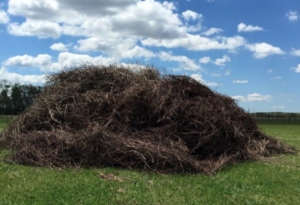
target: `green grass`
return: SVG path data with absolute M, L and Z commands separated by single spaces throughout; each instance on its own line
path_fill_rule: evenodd
M 11 118 L 0 118 L 0 131 L 4 128 L 6 128 L 4 127 L 8 124 L 7 123 L 11 121 Z
M 182 205 L 186 204 L 190 205 L 209 204 L 215 205 L 220 204 L 276 204 L 280 205 L 285 204 L 300 204 L 300 156 L 280 156 L 272 163 L 255 162 L 238 164 L 238 165 L 227 167 L 212 177 L 200 175 L 163 175 L 130 170 L 125 170 L 112 168 L 98 169 L 70 169 L 62 171 L 11 164 L 4 162 L 1 160 L 7 151 L 3 150 L 0 152 L 0 204 L 8 205 L 11 204 L 56 204 L 54 205 L 63 204 L 127 204 L 134 205 L 139 204 L 146 205 L 155 204 L 160 205 L 167 204 L 171 205 L 175 204 Z M 296 146 L 300 149 L 300 126 L 286 125 L 261 125 L 266 133 L 277 136 L 285 142 Z M 123 182 L 113 181 L 109 181 L 100 177 L 98 173 L 107 174 L 112 174 L 117 177 L 126 180 Z

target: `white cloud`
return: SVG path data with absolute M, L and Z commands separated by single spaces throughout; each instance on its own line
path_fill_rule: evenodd
M 157 39 L 171 39 L 181 37 L 186 34 L 186 29 L 179 18 L 177 14 L 173 13 L 175 7 L 173 3 L 161 3 L 157 1 L 151 0 L 146 0 L 144 1 L 139 1 L 134 5 L 133 5 L 124 10 L 121 6 L 122 11 L 112 17 L 110 21 L 112 31 L 117 32 L 123 35 L 133 36 L 140 37 L 147 37 Z
M 197 73 L 198 74 L 192 74 L 191 77 L 197 81 L 200 82 L 204 82 L 204 81 L 201 74 Z
M 190 77 L 194 79 L 199 82 L 208 86 L 215 87 L 220 85 L 220 84 L 212 82 L 207 82 L 204 80 L 203 79 L 201 74 L 197 73 L 198 74 L 192 74 Z
M 256 93 L 252 94 L 249 94 L 247 97 L 249 102 L 250 101 L 270 101 L 272 98 L 272 96 L 268 95 L 263 95 Z
M 193 11 L 189 10 L 188 10 L 182 13 L 182 15 L 183 19 L 187 22 L 185 23 L 186 31 L 188 32 L 196 32 L 202 29 L 201 22 L 203 17 L 202 14 L 199 14 Z M 190 26 L 189 21 L 195 21 L 198 20 L 198 23 L 193 25 L 191 25 Z
M 125 51 L 121 52 L 121 57 L 124 58 L 128 58 L 141 57 L 145 57 L 147 59 L 151 58 L 156 56 L 156 54 L 155 54 L 151 51 L 139 46 L 135 46 L 127 51 Z
M 190 59 L 185 56 L 173 56 L 171 52 L 160 52 L 159 57 L 162 61 L 174 61 L 179 63 L 181 68 L 187 70 L 202 70 L 201 66 L 194 63 L 194 61 Z
M 253 52 L 254 52 L 254 57 L 258 59 L 261 59 L 265 58 L 270 55 L 276 55 L 274 54 L 281 55 L 285 54 L 286 53 L 279 48 L 266 43 L 258 43 L 256 44 L 249 44 L 245 46 L 246 48 L 247 49 Z
M 225 66 L 227 62 L 230 62 L 231 60 L 231 58 L 226 55 L 225 55 L 221 58 L 219 58 L 215 60 L 214 64 L 218 66 Z
M 49 47 L 53 50 L 60 51 L 67 51 L 68 50 L 66 46 L 62 43 L 56 43 L 52 45 Z
M 9 80 L 10 82 L 21 83 L 32 83 L 30 84 L 39 83 L 44 83 L 45 81 L 45 75 L 23 75 L 25 76 L 16 73 L 12 73 L 8 72 L 6 68 L 2 67 L 0 70 L 0 80 Z
M 79 45 L 74 47 L 75 50 L 83 52 L 92 51 L 100 51 L 103 53 L 113 56 L 118 59 L 123 58 L 145 57 L 147 59 L 151 58 L 156 56 L 153 52 L 142 47 L 135 45 L 136 43 L 136 39 L 132 38 L 102 39 L 100 39 L 96 37 L 86 39 L 77 41 Z
M 233 50 L 241 46 L 245 45 L 246 42 L 244 38 L 240 36 L 228 37 L 221 37 L 213 39 L 211 39 L 206 37 L 202 37 L 198 35 L 187 34 L 185 37 L 173 39 L 151 39 L 149 38 L 141 41 L 144 46 L 153 46 L 171 48 L 183 47 L 189 50 L 201 51 L 218 49 L 216 50 Z
M 196 35 L 189 34 L 189 32 L 194 32 L 201 29 L 201 25 L 202 15 L 190 10 L 184 11 L 181 16 L 177 11 L 178 10 L 173 2 L 149 0 L 111 0 L 113 1 L 101 0 L 97 1 L 93 0 L 38 0 L 9 0 L 8 14 L 25 17 L 25 22 L 21 23 L 15 22 L 8 23 L 8 30 L 10 34 L 20 36 L 36 36 L 40 38 L 58 38 L 64 35 L 77 36 L 81 36 L 82 38 L 76 47 L 77 51 L 100 51 L 110 56 L 117 58 L 132 58 L 142 56 L 149 58 L 155 56 L 152 52 L 139 45 L 140 40 L 143 46 L 163 46 L 167 48 L 172 48 L 183 47 L 189 50 L 233 50 L 241 46 L 245 45 L 245 39 L 241 36 L 209 38 Z M 206 32 L 208 36 L 221 31 L 220 29 L 212 28 Z M 187 21 L 193 20 L 197 20 L 198 24 L 189 25 Z
M 230 75 L 230 70 L 227 70 L 225 73 L 225 75 Z
M 213 28 L 211 28 L 204 32 L 201 33 L 206 36 L 210 36 L 216 34 L 217 34 L 223 31 L 222 29 L 211 27 Z
M 40 38 L 58 38 L 62 35 L 62 30 L 59 24 L 53 22 L 47 21 L 31 20 L 27 19 L 24 23 L 20 24 L 16 23 L 12 23 L 8 25 L 8 30 L 10 34 L 18 36 L 36 36 Z
M 273 106 L 272 108 L 276 110 L 286 109 L 285 108 L 285 106 Z
M 297 50 L 293 48 L 292 47 L 291 55 L 297 56 L 300 57 L 300 49 L 298 50 Z
M 238 32 L 250 32 L 259 31 L 263 31 L 265 30 L 261 27 L 257 26 L 247 25 L 243 23 L 240 23 L 238 26 Z
M 113 64 L 119 62 L 115 59 L 101 56 L 93 57 L 86 55 L 76 54 L 67 52 L 63 52 L 59 54 L 57 62 L 53 62 L 51 56 L 44 54 L 38 55 L 37 57 L 33 57 L 28 55 L 18 56 L 12 57 L 5 61 L 5 65 L 8 66 L 13 66 L 30 68 L 33 67 L 38 68 L 43 72 L 51 72 L 60 71 L 66 68 L 70 68 L 83 65 L 83 64 L 106 65 L 108 65 Z
M 45 19 L 50 17 L 58 12 L 59 6 L 57 1 L 53 0 L 42 0 L 38 1 L 34 0 L 21 0 L 23 1 L 15 0 L 9 0 L 8 3 L 8 13 L 12 15 L 18 15 L 33 19 Z
M 212 61 L 210 57 L 203 57 L 199 59 L 199 62 L 203 64 L 212 63 L 218 66 L 220 66 L 224 67 L 226 64 L 226 63 L 231 61 L 231 58 L 226 55 L 225 54 L 222 58 L 218 58 L 214 61 Z
M 121 39 L 123 38 L 116 39 L 110 38 L 112 39 L 102 39 L 97 37 L 93 37 L 91 38 L 80 40 L 78 42 L 79 46 L 75 46 L 74 49 L 80 51 L 84 52 L 91 51 L 100 51 L 104 53 L 109 53 L 116 50 L 119 50 L 119 48 L 127 51 L 129 48 L 135 45 L 135 39 Z M 118 47 L 118 49 L 114 48 L 117 47 Z
M 31 56 L 27 55 L 19 56 L 15 56 L 8 59 L 5 63 L 6 66 L 11 66 L 28 67 L 39 67 L 43 66 L 48 65 L 51 63 L 52 57 L 46 54 L 41 54 L 36 57 Z
M 234 96 L 231 98 L 244 102 L 260 101 L 270 101 L 272 98 L 272 96 L 268 95 L 263 95 L 256 93 L 252 93 L 254 94 L 250 94 L 245 97 L 244 96 L 236 95 L 238 96 Z
M 246 84 L 250 81 L 246 80 L 233 80 L 233 83 L 238 84 Z
M 244 102 L 245 100 L 246 102 L 246 98 L 243 96 L 238 95 L 236 96 L 231 97 L 236 100 Z
M 58 57 L 58 61 L 44 67 L 41 67 L 41 70 L 50 72 L 62 70 L 66 68 L 70 68 L 83 65 L 85 64 L 104 65 L 108 65 L 113 64 L 118 62 L 115 59 L 101 56 L 93 57 L 92 57 L 88 55 L 77 54 L 66 52 L 62 52 L 64 53 L 60 53 Z
M 271 78 L 274 80 L 279 80 L 283 78 L 280 76 L 275 77 Z
M 200 58 L 199 61 L 199 62 L 203 64 L 207 64 L 207 63 L 211 62 L 211 58 L 209 57 L 202 57 L 204 58 Z
M 274 70 L 270 69 L 266 72 L 269 73 L 273 73 L 273 71 Z
M 0 11 L 0 24 L 7 24 L 9 21 L 10 20 L 8 15 L 5 11 L 1 10 Z
M 183 18 L 187 21 L 193 20 L 197 20 L 202 18 L 202 15 L 190 10 L 186 10 L 186 11 L 182 13 Z
M 111 1 L 103 0 L 99 0 L 95 1 L 89 0 L 81 1 L 83 0 L 61 0 L 58 2 L 62 5 L 77 11 L 78 12 L 88 15 L 92 14 L 93 15 L 106 15 L 113 14 L 122 10 L 122 8 L 125 9 L 133 5 L 139 1 L 135 0 L 129 0 L 123 1 L 125 0 L 109 0 Z
M 27 21 L 23 24 L 19 25 L 15 23 L 10 26 L 11 33 L 15 35 L 20 35 L 41 36 L 42 24 L 34 25 L 34 22 L 46 22 L 43 27 L 57 27 L 53 26 L 58 24 L 60 32 L 53 32 L 46 36 L 55 38 L 62 33 L 75 36 L 80 35 L 90 37 L 100 36 L 107 37 L 122 37 L 120 36 L 135 37 L 164 38 L 177 38 L 185 35 L 187 30 L 177 14 L 173 12 L 176 8 L 173 2 L 160 2 L 153 0 L 137 1 L 139 0 L 113 0 L 109 1 L 105 0 L 87 0 L 83 1 L 79 0 L 26 0 L 22 1 L 16 0 L 10 0 L 8 12 L 12 15 L 24 16 Z M 59 30 L 56 28 L 51 28 L 55 31 Z
M 298 17 L 298 12 L 296 11 L 288 11 L 290 12 L 286 14 L 286 15 L 291 22 L 294 21 L 298 20 L 299 16 Z
M 300 73 L 300 64 L 298 64 L 298 67 L 292 68 L 290 68 L 296 72 L 296 73 Z

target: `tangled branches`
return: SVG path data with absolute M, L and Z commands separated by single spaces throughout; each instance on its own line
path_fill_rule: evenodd
M 118 166 L 122 167 L 153 170 L 163 172 L 200 172 L 210 175 L 214 173 L 225 165 L 247 160 L 256 160 L 263 156 L 279 153 L 297 153 L 296 149 L 281 143 L 277 140 L 267 136 L 259 130 L 254 120 L 229 97 L 216 93 L 188 76 L 161 75 L 156 69 L 150 67 L 135 69 L 129 69 L 118 66 L 84 66 L 71 70 L 62 72 L 49 76 L 43 92 L 33 106 L 8 125 L 0 137 L 0 143 L 2 147 L 11 148 L 16 151 L 13 157 L 14 162 L 39 166 L 55 167 L 78 166 Z

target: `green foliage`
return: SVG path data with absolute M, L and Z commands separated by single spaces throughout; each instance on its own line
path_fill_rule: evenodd
M 23 111 L 32 104 L 34 100 L 40 92 L 41 92 L 42 88 L 41 86 L 25 85 L 17 84 L 11 84 L 6 81 L 0 81 L 0 115 L 14 115 L 18 114 Z
M 0 152 L 0 187 L 1 197 L 0 204 L 103 204 L 126 204 L 130 205 L 139 204 L 161 204 L 177 205 L 220 204 L 276 204 L 280 205 L 285 204 L 300 204 L 300 166 L 300 156 L 279 156 L 275 158 L 268 159 L 269 163 L 263 162 L 258 162 L 244 163 L 233 166 L 227 167 L 212 177 L 208 177 L 203 175 L 164 175 L 128 170 L 124 170 L 112 168 L 98 169 L 81 169 L 55 170 L 11 164 L 3 161 L 1 158 L 8 152 L 4 150 Z M 268 134 L 277 136 L 285 142 L 300 148 L 300 126 L 286 125 L 262 125 L 263 130 Z M 114 176 L 111 181 L 100 176 L 109 176 L 108 174 Z

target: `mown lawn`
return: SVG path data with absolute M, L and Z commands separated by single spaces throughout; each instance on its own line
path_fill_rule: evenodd
M 279 204 L 277 205 L 288 204 L 295 205 L 300 203 L 300 156 L 280 156 L 273 158 L 270 163 L 262 162 L 258 162 L 244 163 L 228 167 L 224 169 L 212 177 L 200 175 L 163 175 L 130 170 L 124 170 L 111 168 L 99 169 L 70 169 L 62 171 L 10 164 L 3 161 L 3 157 L 7 151 L 3 150 L 0 153 L 0 204 L 10 205 L 11 204 L 56 204 L 54 205 L 63 204 L 105 204 L 158 205 L 171 205 L 176 204 L 180 205 L 219 204 Z M 271 135 L 276 135 L 285 142 L 294 145 L 300 149 L 300 126 L 290 125 L 261 125 L 265 132 Z M 6 126 L 2 123 L 0 127 Z

